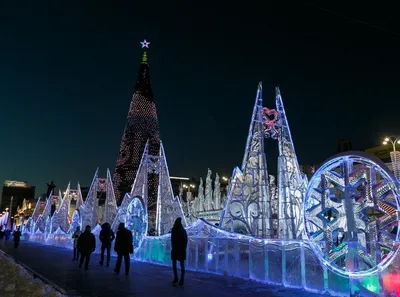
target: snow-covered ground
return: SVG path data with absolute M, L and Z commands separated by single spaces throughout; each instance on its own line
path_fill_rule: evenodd
M 0 252 L 0 297 L 13 297 L 17 296 L 36 297 L 66 297 L 66 295 L 61 294 L 50 285 L 45 283 L 41 280 L 39 278 L 35 278 L 30 272 L 7 256 Z

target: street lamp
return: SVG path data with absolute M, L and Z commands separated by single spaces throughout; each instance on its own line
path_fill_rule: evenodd
M 393 148 L 393 152 L 396 152 L 396 144 L 400 144 L 400 136 L 389 136 L 391 137 L 386 137 L 383 142 L 383 145 L 387 145 L 390 142 L 392 144 Z
M 225 182 L 228 181 L 228 178 L 224 176 L 222 178 Z
M 383 145 L 388 145 L 386 144 L 391 143 L 393 148 L 393 150 L 390 154 L 392 165 L 393 172 L 395 176 L 399 181 L 400 179 L 400 152 L 398 151 L 396 151 L 396 144 L 400 144 L 400 136 L 388 136 L 390 137 L 386 137 L 383 142 Z

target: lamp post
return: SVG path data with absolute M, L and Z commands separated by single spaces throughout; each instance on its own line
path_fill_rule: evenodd
M 183 188 L 187 189 L 187 201 L 189 201 L 191 197 L 190 198 L 191 194 L 191 191 L 190 191 L 192 187 L 194 190 L 195 186 L 196 185 L 191 184 L 187 185 L 185 184 L 184 183 Z M 190 196 L 189 194 L 190 192 Z
M 191 216 L 191 191 L 190 191 L 192 187 L 194 190 L 195 186 L 196 185 L 190 184 L 189 185 L 183 184 L 183 188 L 187 189 L 186 199 L 186 203 L 187 209 L 189 216 Z
M 386 137 L 383 142 L 383 145 L 388 145 L 386 144 L 391 143 L 393 148 L 392 152 L 390 152 L 390 155 L 392 163 L 392 169 L 395 176 L 399 181 L 400 179 L 400 151 L 397 151 L 396 148 L 396 144 L 400 144 L 400 136 L 388 136 L 390 137 Z

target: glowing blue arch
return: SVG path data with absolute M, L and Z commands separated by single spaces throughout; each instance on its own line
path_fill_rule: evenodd
M 76 209 L 73 213 L 70 227 L 69 232 L 70 233 L 76 232 L 75 231 L 78 226 L 79 226 L 82 231 L 82 220 L 81 215 L 79 209 Z
M 364 277 L 385 269 L 393 260 L 399 248 L 399 234 L 397 226 L 399 222 L 400 189 L 399 183 L 383 162 L 374 157 L 361 152 L 349 152 L 329 158 L 319 169 L 310 180 L 307 191 L 304 206 L 305 229 L 311 246 L 321 263 L 337 274 L 347 277 Z

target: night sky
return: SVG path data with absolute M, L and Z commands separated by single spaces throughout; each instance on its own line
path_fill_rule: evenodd
M 400 34 L 392 31 L 400 30 L 396 9 L 363 3 L 363 7 L 339 6 L 324 6 L 340 15 L 305 4 L 294 4 L 289 1 L 246 1 L 237 6 L 231 1 L 81 1 L 2 1 L 0 5 L 0 126 L 1 133 L 0 164 L 0 181 L 6 179 L 25 180 L 38 188 L 37 195 L 45 191 L 45 183 L 53 179 L 58 186 L 65 188 L 69 180 L 88 186 L 98 165 L 104 177 L 107 166 L 113 172 L 142 53 L 140 42 L 145 38 L 151 42 L 148 53 L 153 89 L 158 112 L 161 132 L 171 176 L 206 176 L 207 166 L 223 175 L 230 175 L 234 166 L 241 164 L 258 81 L 263 81 L 265 106 L 274 107 L 274 85 L 280 87 L 300 164 L 319 163 L 336 152 L 337 139 L 344 137 L 352 141 L 354 149 L 363 149 L 378 145 L 385 134 L 400 134 L 399 107 Z M 276 172 L 277 143 L 269 140 L 267 149 L 270 172 Z M 343 14 L 364 22 L 348 19 Z

